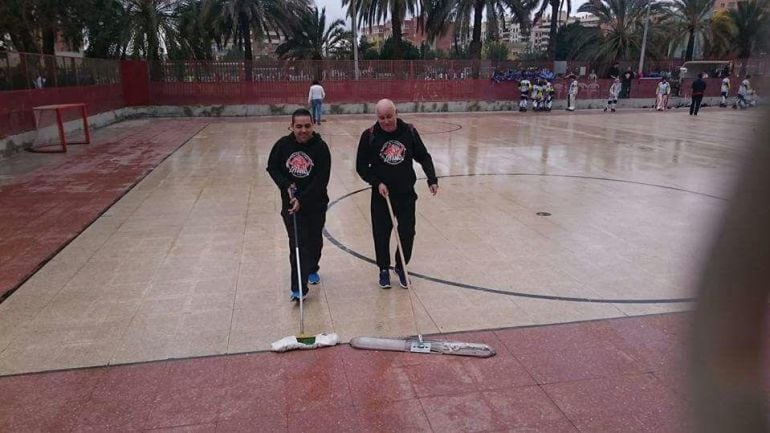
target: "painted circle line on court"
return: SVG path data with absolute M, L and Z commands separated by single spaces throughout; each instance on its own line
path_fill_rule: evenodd
M 446 280 L 419 273 L 410 272 L 410 276 L 459 288 L 511 296 L 547 300 L 590 303 L 621 304 L 664 304 L 693 302 L 694 298 L 632 299 L 612 299 L 573 297 L 540 294 L 510 291 L 499 289 L 477 286 L 455 281 Z M 724 198 L 704 193 L 669 186 L 617 179 L 586 176 L 527 173 L 504 173 L 502 174 L 470 174 L 439 176 L 441 178 L 482 176 L 530 176 L 571 178 L 595 180 L 633 184 L 688 193 L 724 201 Z M 323 234 L 334 245 L 349 254 L 363 261 L 376 265 L 376 261 L 352 249 L 338 241 L 325 227 Z M 329 203 L 328 210 L 339 202 L 357 193 L 370 190 L 370 186 L 346 194 Z

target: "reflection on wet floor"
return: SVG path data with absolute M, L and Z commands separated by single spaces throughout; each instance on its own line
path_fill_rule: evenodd
M 403 114 L 422 134 L 441 177 L 439 195 L 431 198 L 423 181 L 418 181 L 417 234 L 411 270 L 427 278 L 415 278 L 417 318 L 423 334 L 553 323 L 690 309 L 688 302 L 670 302 L 691 296 L 703 251 L 722 212 L 747 145 L 736 132 L 750 133 L 756 119 L 749 113 L 709 109 L 696 119 L 684 113 L 621 112 L 610 115 L 584 114 L 513 115 L 509 113 L 447 114 Z M 0 374 L 268 349 L 270 342 L 296 331 L 297 308 L 288 301 L 288 242 L 278 211 L 279 193 L 265 171 L 269 148 L 287 130 L 287 118 L 214 120 L 154 170 L 15 293 L 0 308 L 14 323 L 0 322 Z M 357 335 L 406 335 L 414 332 L 407 291 L 377 289 L 376 267 L 327 242 L 321 263 L 322 284 L 313 287 L 307 305 L 306 329 L 310 332 L 335 331 L 345 340 Z M 356 148 L 361 132 L 373 123 L 373 116 L 331 116 L 318 129 L 331 148 L 333 164 L 329 193 L 333 201 L 366 187 L 355 173 Z M 328 212 L 327 229 L 333 240 L 366 257 L 373 257 L 367 190 L 340 199 Z M 22 155 L 0 163 L 0 172 L 6 184 L 36 168 L 53 167 L 78 154 L 59 156 Z M 156 119 L 133 124 L 129 121 L 97 131 L 96 140 L 153 128 L 163 130 L 171 120 Z

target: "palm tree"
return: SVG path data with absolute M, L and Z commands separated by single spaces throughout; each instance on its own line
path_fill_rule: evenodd
M 735 31 L 734 36 L 734 45 L 738 58 L 743 59 L 750 58 L 755 49 L 760 45 L 767 46 L 768 26 L 770 19 L 768 8 L 770 7 L 770 0 L 752 0 L 746 1 L 738 2 L 737 8 L 729 11 L 728 13 L 733 23 Z M 745 72 L 741 70 L 741 75 Z
M 735 28 L 732 20 L 727 11 L 717 11 L 710 19 L 704 42 L 704 55 L 708 58 L 727 58 L 732 50 L 732 42 L 734 38 Z
M 585 12 L 590 13 L 599 18 L 600 24 L 606 30 L 601 42 L 595 49 L 591 57 L 596 61 L 632 60 L 639 54 L 642 41 L 642 31 L 646 12 L 647 0 L 590 0 L 578 8 L 578 12 Z M 651 3 L 650 8 L 651 19 L 659 21 L 663 13 L 663 7 L 661 3 Z M 654 29 L 655 25 L 651 25 L 649 29 Z
M 252 36 L 259 38 L 270 37 L 270 32 L 287 34 L 291 25 L 295 20 L 296 14 L 310 8 L 310 0 L 208 0 L 207 8 L 212 9 L 216 8 L 220 11 L 219 16 L 225 41 L 231 38 L 235 41 L 239 47 L 243 45 L 245 62 L 245 81 L 252 81 L 252 76 L 253 53 L 252 48 Z
M 16 50 L 24 52 L 41 52 L 39 43 L 36 37 L 35 18 L 34 14 L 35 10 L 22 0 L 7 0 L 0 3 L 0 36 L 8 35 L 12 45 Z
M 555 48 L 555 60 L 592 60 L 597 47 L 602 45 L 603 38 L 601 29 L 594 27 L 584 27 L 578 22 L 574 22 L 562 27 L 557 32 Z
M 177 44 L 176 10 L 177 0 L 126 0 L 125 5 L 125 13 L 128 21 L 127 36 L 127 42 L 131 53 L 135 56 L 145 57 L 151 65 L 161 59 L 161 44 L 168 48 Z
M 177 8 L 177 24 L 179 35 L 179 45 L 175 57 L 182 59 L 212 59 L 212 44 L 219 41 L 218 29 L 216 25 L 216 17 L 220 14 L 217 10 L 204 7 L 204 0 L 184 0 Z
M 326 9 L 319 10 L 315 8 L 301 14 L 297 22 L 292 25 L 288 34 L 286 41 L 277 47 L 276 52 L 281 58 L 309 60 L 321 60 L 329 55 L 329 52 L 351 36 L 344 29 L 344 21 L 340 19 L 335 20 L 326 27 Z
M 358 22 L 359 27 L 367 26 L 371 26 L 385 21 L 389 15 L 392 27 L 392 36 L 394 44 L 394 58 L 401 58 L 402 32 L 402 23 L 406 16 L 407 12 L 421 20 L 422 18 L 422 6 L 423 0 L 342 0 L 342 5 L 348 7 L 348 16 L 354 11 L 350 11 L 352 2 L 355 1 L 356 16 L 360 18 Z
M 123 52 L 135 57 L 145 57 L 148 63 L 151 78 L 158 78 L 162 75 L 161 62 L 161 51 L 163 45 L 168 52 L 178 50 L 178 38 L 176 10 L 179 0 L 123 0 L 127 26 L 120 37 L 124 44 Z
M 454 23 L 454 29 L 456 33 L 468 32 L 472 27 L 471 41 L 469 47 L 469 56 L 474 59 L 480 59 L 482 50 L 481 31 L 482 21 L 486 10 L 488 28 L 493 39 L 497 32 L 500 21 L 504 22 L 506 11 L 510 12 L 521 25 L 525 27 L 529 25 L 529 6 L 520 0 L 432 0 L 427 3 L 425 11 L 427 16 L 426 27 L 429 39 L 432 40 L 445 34 L 448 29 L 450 23 Z
M 674 22 L 679 34 L 687 36 L 687 42 L 685 54 L 685 60 L 692 60 L 696 37 L 703 37 L 710 28 L 709 24 L 714 3 L 714 0 L 675 0 L 668 5 L 667 11 L 670 17 Z
M 5 0 L 0 2 L 0 38 L 7 36 L 14 48 L 19 51 L 48 54 L 54 54 L 57 35 L 70 42 L 75 49 L 82 45 L 83 38 L 82 29 L 82 23 L 79 12 L 88 9 L 89 4 L 84 0 L 72 0 L 64 2 L 55 0 Z
M 88 42 L 86 50 L 86 56 L 100 58 L 112 58 L 125 57 L 128 44 L 129 24 L 125 6 L 118 0 L 92 0 L 91 7 L 82 9 L 80 13 L 83 24 L 83 30 Z

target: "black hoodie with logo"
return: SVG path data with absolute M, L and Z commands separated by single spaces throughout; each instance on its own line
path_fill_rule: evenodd
M 360 139 L 357 154 L 356 169 L 360 177 L 376 189 L 380 183 L 384 183 L 392 194 L 414 194 L 414 186 L 416 182 L 416 174 L 413 167 L 413 159 L 420 163 L 426 175 L 428 185 L 438 183 L 432 159 L 414 126 L 397 119 L 397 128 L 392 132 L 386 132 L 377 124 L 363 132 Z
M 278 140 L 271 150 L 268 161 L 267 171 L 281 192 L 282 202 L 282 211 L 289 208 L 288 188 L 294 183 L 298 188 L 297 198 L 300 203 L 300 212 L 305 211 L 325 210 L 329 201 L 327 190 L 330 176 L 331 158 L 328 146 L 318 134 L 314 133 L 308 141 L 302 144 L 297 142 L 293 134 L 285 136 Z

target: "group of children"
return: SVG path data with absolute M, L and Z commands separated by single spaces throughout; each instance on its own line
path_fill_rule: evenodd
M 533 111 L 551 111 L 555 94 L 555 90 L 551 82 L 545 79 L 535 79 L 534 84 L 529 79 L 525 78 L 519 81 L 520 100 L 519 105 L 519 112 L 526 112 L 529 107 L 529 103 L 531 100 Z
M 747 75 L 740 85 L 737 94 L 736 101 L 733 105 L 733 109 L 744 109 L 756 105 L 755 96 L 755 92 L 750 83 L 751 76 Z M 657 111 L 665 111 L 668 107 L 668 102 L 671 92 L 671 86 L 667 79 L 663 77 L 656 87 L 656 107 Z M 728 107 L 728 101 L 731 85 L 730 78 L 726 77 L 721 80 L 720 93 L 721 97 L 719 107 Z M 610 91 L 612 99 L 613 90 L 611 87 Z
M 550 81 L 542 79 L 533 80 L 534 84 L 527 78 L 520 80 L 518 88 L 520 92 L 519 111 L 526 112 L 531 101 L 533 111 L 551 111 L 555 95 L 555 89 Z M 740 85 L 735 103 L 733 105 L 734 109 L 744 109 L 756 105 L 755 94 L 749 80 L 751 76 L 747 75 Z M 669 98 L 672 90 L 671 85 L 666 78 L 662 77 L 656 88 L 656 100 L 655 107 L 657 111 L 664 111 L 668 109 Z M 616 77 L 610 87 L 606 106 L 604 112 L 610 111 L 615 113 L 622 86 L 620 78 Z M 567 94 L 567 111 L 574 111 L 576 107 L 576 100 L 579 89 L 579 83 L 576 75 L 572 74 L 566 77 L 570 82 Z M 721 82 L 721 96 L 720 107 L 727 107 L 730 88 L 730 79 L 726 77 Z
M 750 83 L 751 76 L 747 75 L 744 80 L 740 84 L 735 102 L 732 107 L 734 109 L 745 109 L 756 105 L 755 92 Z M 728 101 L 729 93 L 731 86 L 730 79 L 726 77 L 722 80 L 720 91 L 721 98 L 720 103 L 720 107 L 728 107 Z
M 536 79 L 534 84 L 528 79 L 524 78 L 519 83 L 520 98 L 519 107 L 519 112 L 527 112 L 531 100 L 533 111 L 551 111 L 556 92 L 551 82 L 545 79 Z M 567 106 L 566 110 L 573 111 L 576 109 L 576 100 L 579 88 L 579 83 L 576 75 L 572 74 L 565 77 L 571 81 L 568 90 Z M 618 95 L 620 90 L 618 86 Z

